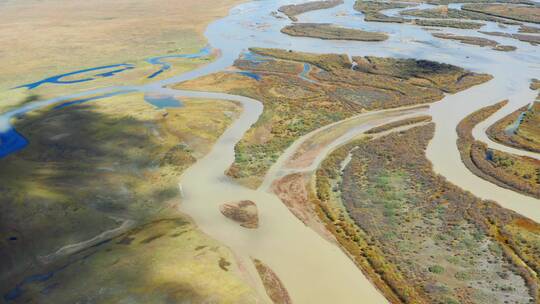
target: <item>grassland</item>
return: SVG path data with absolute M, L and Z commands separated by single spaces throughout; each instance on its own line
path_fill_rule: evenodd
M 535 5 L 535 2 L 531 0 L 468 0 L 467 3 L 495 3 L 499 4 L 501 3 L 516 4 L 531 5 Z M 427 3 L 435 5 L 445 5 L 453 3 L 463 3 L 462 0 L 428 0 Z
M 540 7 L 533 5 L 528 6 L 526 5 L 500 4 L 467 4 L 462 7 L 463 10 L 468 11 L 477 12 L 485 14 L 519 21 L 535 23 L 540 23 Z
M 424 18 L 447 19 L 474 20 L 496 22 L 514 25 L 520 22 L 505 19 L 498 17 L 492 16 L 481 13 L 471 11 L 461 10 L 448 8 L 447 6 L 441 6 L 436 8 L 428 9 L 414 9 L 406 10 L 400 13 L 401 15 L 419 17 Z
M 233 5 L 238 4 L 243 0 L 226 0 L 217 2 L 208 0 L 188 0 L 179 2 L 162 0 L 151 2 L 139 0 L 108 1 L 104 0 L 89 1 L 77 0 L 28 0 L 24 1 L 0 1 L 0 43 L 3 47 L 0 55 L 4 61 L 0 74 L 0 86 L 1 112 L 7 107 L 18 105 L 30 95 L 25 89 L 9 90 L 19 85 L 34 82 L 47 77 L 88 68 L 123 63 L 135 64 L 137 68 L 121 73 L 114 77 L 104 77 L 93 81 L 66 86 L 50 85 L 37 88 L 31 93 L 47 98 L 90 89 L 102 86 L 136 84 L 148 81 L 146 77 L 156 71 L 156 67 L 144 61 L 147 57 L 175 54 L 187 54 L 196 53 L 207 44 L 203 34 L 208 24 L 215 19 L 226 15 Z M 174 72 L 179 73 L 208 62 L 211 58 L 199 59 L 170 59 Z M 166 77 L 170 71 L 159 77 Z
M 462 160 L 469 170 L 480 177 L 503 187 L 508 188 L 540 199 L 540 161 L 535 159 L 514 155 L 501 151 L 488 148 L 486 144 L 476 140 L 472 135 L 472 130 L 476 125 L 490 116 L 505 105 L 506 100 L 497 104 L 483 108 L 469 115 L 460 122 L 457 127 L 458 139 L 457 143 L 460 151 Z
M 23 277 L 41 272 L 50 265 L 63 262 L 69 258 L 71 245 L 83 243 L 83 247 L 96 246 L 127 229 L 165 218 L 180 217 L 176 208 L 181 201 L 178 180 L 183 171 L 209 150 L 212 144 L 240 112 L 240 107 L 234 103 L 206 100 L 183 100 L 184 107 L 171 109 L 158 109 L 144 102 L 142 93 L 113 97 L 54 110 L 46 109 L 29 113 L 14 122 L 15 128 L 30 141 L 25 149 L 0 160 L 0 232 L 4 236 L 0 242 L 2 291 L 13 288 Z M 121 250 L 125 255 L 134 254 L 134 259 L 155 258 L 166 253 L 169 247 L 150 252 L 142 246 L 131 252 L 131 247 Z M 127 274 L 144 273 L 146 263 L 133 267 L 131 261 L 120 266 Z M 192 224 L 186 224 L 191 232 L 202 243 L 215 245 L 194 228 Z M 174 257 L 158 262 L 164 269 L 174 266 Z M 94 271 L 101 265 L 106 268 L 113 259 L 103 265 L 100 257 L 95 263 L 96 268 L 87 268 Z M 106 280 L 115 280 L 120 285 L 122 277 L 114 277 L 111 270 Z M 188 274 L 183 274 L 178 286 L 189 283 Z M 178 247 L 175 252 L 185 249 L 195 256 L 189 242 L 185 247 Z M 69 287 L 58 290 L 58 299 L 70 291 Z M 86 280 L 77 280 L 77 290 L 82 289 Z M 161 283 L 171 285 L 165 289 L 174 290 L 174 281 Z M 101 279 L 100 272 L 92 274 L 96 280 Z M 160 273 L 156 272 L 154 279 L 158 282 Z M 183 290 L 179 287 L 177 296 L 182 296 Z M 184 291 L 195 294 L 198 289 Z M 66 277 L 64 284 L 74 277 Z M 144 284 L 136 279 L 133 284 Z M 158 231 L 165 230 L 160 223 Z M 37 302 L 50 302 L 38 298 Z M 143 300 L 148 295 L 139 294 Z M 107 249 L 99 255 L 107 255 Z M 37 292 L 33 297 L 43 296 Z
M 420 26 L 437 27 L 446 27 L 464 29 L 477 29 L 481 28 L 484 24 L 476 22 L 469 22 L 450 20 L 440 20 L 418 19 L 414 19 L 413 23 Z
M 483 47 L 487 46 L 494 47 L 498 44 L 496 41 L 480 37 L 466 36 L 455 35 L 451 34 L 439 33 L 433 33 L 432 35 L 437 38 L 445 39 L 456 40 L 462 43 L 473 45 L 477 45 Z
M 390 17 L 385 15 L 380 12 L 383 10 L 400 8 L 404 8 L 410 6 L 410 4 L 395 2 L 387 2 L 369 1 L 365 1 L 357 0 L 354 5 L 354 9 L 361 12 L 365 15 L 365 21 L 372 22 L 381 22 L 402 23 L 407 21 L 406 19 L 397 17 Z
M 223 246 L 202 233 L 187 219 L 181 217 L 155 220 L 126 232 L 125 233 L 51 264 L 42 267 L 38 279 L 28 280 L 37 274 L 30 269 L 25 273 L 2 286 L 3 295 L 8 294 L 4 288 L 11 288 L 11 295 L 20 294 L 9 303 L 206 303 L 219 300 L 220 303 L 253 303 L 258 301 L 256 292 L 243 281 L 243 275 L 229 249 Z M 22 275 L 27 279 L 25 284 Z M 14 287 L 19 282 L 18 289 Z
M 488 35 L 501 37 L 512 38 L 521 41 L 530 43 L 532 45 L 539 45 L 540 43 L 540 36 L 536 35 L 522 34 L 516 33 L 518 34 L 512 34 L 500 32 L 492 31 L 491 32 L 487 31 L 479 31 L 480 33 Z
M 508 45 L 500 45 L 497 41 L 485 38 L 480 37 L 468 36 L 457 35 L 444 33 L 432 33 L 432 36 L 442 39 L 455 40 L 465 44 L 476 45 L 482 47 L 490 47 L 494 50 L 501 51 L 512 51 L 516 49 L 516 47 Z
M 284 27 L 280 32 L 293 36 L 308 37 L 332 40 L 344 40 L 367 41 L 383 41 L 388 39 L 387 35 L 383 33 L 371 32 L 355 29 L 351 29 L 335 26 L 330 24 L 312 23 L 297 23 Z
M 320 1 L 314 1 L 298 4 L 285 5 L 280 7 L 278 11 L 283 13 L 289 17 L 293 21 L 297 21 L 296 16 L 309 11 L 331 8 L 344 3 L 343 0 L 322 0 Z
M 540 100 L 538 100 L 530 106 L 523 107 L 498 121 L 487 129 L 487 134 L 491 139 L 507 145 L 526 150 L 540 153 Z
M 411 6 L 411 3 L 390 2 L 368 1 L 356 0 L 354 8 L 365 14 L 365 21 L 403 23 L 409 23 L 421 26 L 427 26 L 446 27 L 468 29 L 478 29 L 484 25 L 482 22 L 460 21 L 463 20 L 486 21 L 498 22 L 506 24 L 520 24 L 519 22 L 477 12 L 451 9 L 446 6 L 442 6 L 431 9 L 409 9 L 399 13 L 404 16 L 420 17 L 429 19 L 418 19 L 410 20 L 400 17 L 392 17 L 384 15 L 381 11 L 389 9 L 404 8 Z
M 493 50 L 507 52 L 514 51 L 518 48 L 517 47 L 509 45 L 498 45 L 494 47 L 493 46 Z
M 538 278 L 540 245 L 540 225 L 500 207 L 494 202 L 481 200 L 453 185 L 433 172 L 431 163 L 425 158 L 425 149 L 434 132 L 434 125 L 430 124 L 372 139 L 366 138 L 355 140 L 335 150 L 323 162 L 313 178 L 306 186 L 311 192 L 310 196 L 319 217 L 342 247 L 346 250 L 357 264 L 392 303 L 538 303 L 539 283 Z
M 530 89 L 533 90 L 540 90 L 540 80 L 535 78 L 531 80 Z
M 181 84 L 176 87 L 201 90 L 222 91 L 251 97 L 264 102 L 264 111 L 260 118 L 236 146 L 236 160 L 227 173 L 244 184 L 253 187 L 259 185 L 266 172 L 284 150 L 296 139 L 319 127 L 338 121 L 364 111 L 389 108 L 433 102 L 443 98 L 444 94 L 456 92 L 491 79 L 489 75 L 472 73 L 458 67 L 429 61 L 418 60 L 369 57 L 354 57 L 355 68 L 351 70 L 352 64 L 346 55 L 329 54 L 323 55 L 293 52 L 275 49 L 251 49 L 262 58 L 252 60 L 242 57 L 235 62 L 234 67 L 243 71 L 249 71 L 260 76 L 259 80 L 229 73 L 219 73 Z M 305 63 L 309 65 L 308 81 L 298 75 L 304 70 Z

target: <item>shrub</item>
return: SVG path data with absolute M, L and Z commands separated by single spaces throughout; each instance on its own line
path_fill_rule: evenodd
M 433 265 L 429 267 L 428 270 L 433 273 L 438 274 L 442 274 L 444 272 L 445 268 L 439 265 Z

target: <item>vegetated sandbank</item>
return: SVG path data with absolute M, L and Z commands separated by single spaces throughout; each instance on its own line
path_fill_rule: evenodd
M 486 144 L 479 141 L 475 140 L 472 134 L 472 130 L 476 125 L 490 116 L 505 105 L 508 101 L 503 101 L 494 105 L 483 108 L 467 116 L 458 124 L 457 128 L 458 138 L 457 142 L 463 163 L 476 175 L 500 186 L 538 198 L 540 198 L 540 161 L 535 159 L 523 156 L 517 156 L 509 153 L 488 148 Z
M 429 3 L 432 4 L 444 4 L 438 7 L 425 9 L 417 9 L 413 8 L 400 11 L 399 15 L 403 16 L 420 17 L 424 19 L 413 19 L 396 16 L 387 16 L 381 11 L 391 9 L 402 9 L 411 6 L 411 3 L 389 2 L 367 1 L 357 0 L 354 6 L 355 10 L 359 11 L 365 14 L 365 21 L 370 22 L 380 22 L 407 23 L 421 26 L 438 27 L 445 27 L 467 29 L 478 29 L 486 24 L 477 21 L 484 21 L 497 22 L 501 24 L 516 25 L 521 25 L 520 21 L 510 19 L 506 16 L 489 14 L 476 10 L 470 10 L 449 8 L 444 0 L 439 3 Z M 536 37 L 528 37 L 531 35 L 517 34 L 507 36 L 533 43 Z M 534 16 L 536 7 L 533 2 L 526 2 L 532 10 L 529 14 Z M 513 12 L 514 6 L 506 5 L 504 6 L 509 12 Z M 497 47 L 501 50 L 508 51 L 509 47 Z M 515 6 L 521 9 L 525 9 L 521 6 Z M 465 19 L 473 21 L 462 21 Z M 526 30 L 531 27 L 527 27 L 523 29 Z M 534 27 L 530 30 L 534 32 Z
M 495 47 L 498 43 L 497 41 L 491 40 L 486 38 L 470 36 L 463 36 L 451 34 L 441 33 L 432 33 L 432 37 L 433 36 L 437 38 L 445 39 L 456 40 L 462 43 L 473 45 L 477 45 L 482 47 L 486 46 Z
M 493 3 L 500 4 L 502 3 L 524 5 L 536 5 L 536 2 L 532 0 L 471 0 L 466 3 Z M 463 3 L 462 0 L 430 0 L 426 1 L 426 3 L 434 5 L 446 5 L 456 3 Z
M 522 34 L 513 34 L 500 32 L 496 32 L 492 31 L 493 32 L 483 31 L 479 31 L 480 33 L 493 36 L 497 36 L 502 37 L 511 38 L 525 42 L 527 42 L 531 44 L 532 45 L 539 45 L 540 43 L 540 36 L 536 35 Z
M 264 104 L 263 114 L 236 146 L 236 158 L 227 174 L 250 187 L 257 187 L 270 167 L 286 148 L 296 139 L 321 126 L 335 122 L 367 110 L 385 109 L 432 102 L 442 99 L 445 93 L 454 93 L 491 79 L 489 75 L 472 73 L 455 66 L 423 60 L 368 57 L 354 57 L 355 68 L 346 55 L 329 54 L 323 55 L 294 52 L 276 49 L 252 49 L 253 55 L 241 57 L 234 63 L 236 68 L 258 75 L 259 79 L 226 73 L 218 73 L 180 84 L 176 87 L 213 91 L 220 90 L 261 100 Z M 315 82 L 307 81 L 299 76 L 307 63 L 311 68 L 307 76 Z
M 487 131 L 488 136 L 493 140 L 509 146 L 534 152 L 540 153 L 540 94 L 536 101 L 531 105 L 525 106 L 521 108 L 501 119 L 488 128 Z
M 253 262 L 265 287 L 267 293 L 271 300 L 276 304 L 291 304 L 292 302 L 288 293 L 285 287 L 279 278 L 272 269 L 261 261 L 257 259 L 252 259 Z
M 437 38 L 444 39 L 455 40 L 465 44 L 475 45 L 483 47 L 487 46 L 492 47 L 493 50 L 504 51 L 512 51 L 516 49 L 514 46 L 500 45 L 497 41 L 485 38 L 480 37 L 468 36 L 464 36 L 445 33 L 432 33 L 432 37 L 433 36 Z
M 420 17 L 425 19 L 409 19 L 401 17 L 391 16 L 386 15 L 381 11 L 391 9 L 400 9 L 410 7 L 411 3 L 389 2 L 367 1 L 357 0 L 354 6 L 355 10 L 359 11 L 365 14 L 365 21 L 370 22 L 408 23 L 414 25 L 434 27 L 445 27 L 467 29 L 478 29 L 486 24 L 477 21 L 488 21 L 499 22 L 507 24 L 520 24 L 519 22 L 496 17 L 487 15 L 481 13 L 465 11 L 454 9 L 450 9 L 446 6 L 443 6 L 431 9 L 409 9 L 401 11 L 399 15 L 406 16 Z M 473 20 L 475 21 L 462 21 L 463 19 Z
M 417 25 L 431 27 L 446 27 L 464 29 L 478 29 L 485 25 L 477 22 L 470 22 L 450 20 L 441 20 L 419 19 L 414 19 L 412 22 Z
M 521 25 L 518 31 L 521 33 L 527 33 L 540 34 L 540 29 L 539 27 L 535 27 L 523 25 Z
M 407 119 L 405 119 L 390 123 L 380 126 L 372 128 L 365 132 L 365 134 L 372 134 L 379 133 L 404 126 L 415 124 L 422 122 L 427 122 L 432 120 L 431 116 L 427 115 L 421 115 L 423 116 L 414 117 Z
M 392 17 L 384 15 L 381 11 L 390 9 L 405 8 L 412 5 L 408 3 L 390 2 L 368 1 L 363 1 L 357 0 L 354 5 L 354 9 L 363 13 L 365 16 L 364 20 L 370 22 L 383 22 L 400 23 L 407 22 L 407 20 L 403 18 L 397 17 Z
M 281 32 L 293 36 L 308 37 L 333 40 L 345 40 L 368 41 L 383 41 L 389 38 L 385 33 L 364 31 L 362 30 L 345 28 L 329 24 L 319 23 L 295 23 L 281 29 Z
M 285 176 L 279 183 L 296 178 L 295 192 L 306 191 L 313 208 L 306 206 L 305 212 L 315 212 L 337 241 L 392 303 L 431 303 L 436 300 L 451 303 L 469 302 L 484 303 L 500 303 L 504 300 L 522 302 L 537 301 L 539 281 L 535 274 L 540 266 L 538 242 L 540 228 L 538 224 L 501 207 L 494 202 L 481 200 L 453 185 L 434 173 L 425 155 L 426 146 L 433 135 L 434 126 L 432 124 L 369 139 L 365 138 L 352 141 L 338 148 L 325 159 L 315 174 L 298 174 Z M 288 187 L 277 187 L 278 194 Z
M 344 3 L 344 0 L 324 0 L 320 1 L 314 1 L 298 4 L 285 5 L 280 7 L 278 11 L 283 13 L 289 17 L 293 21 L 297 21 L 296 16 L 309 11 L 324 9 L 331 8 Z
M 435 8 L 425 9 L 410 9 L 400 12 L 400 15 L 418 17 L 424 18 L 443 19 L 458 19 L 462 20 L 464 19 L 471 20 L 486 21 L 502 23 L 502 24 L 515 25 L 520 24 L 519 22 L 485 14 L 477 12 L 472 11 L 468 11 L 450 8 L 447 6 L 440 6 Z
M 476 3 L 474 4 L 466 4 L 462 6 L 462 10 L 469 11 L 477 12 L 489 15 L 526 22 L 535 23 L 540 23 L 540 7 L 536 5 L 527 5 L 505 4 L 496 4 Z

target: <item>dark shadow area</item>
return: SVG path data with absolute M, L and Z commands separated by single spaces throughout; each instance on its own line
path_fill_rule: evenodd
M 154 133 L 159 127 L 160 120 L 138 120 L 128 113 L 106 114 L 90 104 L 67 107 L 59 110 L 34 112 L 17 120 L 13 126 L 30 142 L 26 148 L 0 160 L 0 261 L 0 279 L 3 293 L 9 285 L 15 285 L 11 279 L 21 273 L 33 273 L 42 263 L 43 257 L 52 254 L 65 245 L 91 240 L 105 231 L 117 228 L 127 219 L 137 222 L 146 222 L 164 209 L 164 203 L 179 196 L 175 178 L 162 178 L 160 169 L 164 167 L 184 166 L 194 160 L 185 149 L 177 147 L 175 142 L 163 142 Z
M 176 303 L 180 302 L 203 303 L 205 299 L 188 281 L 164 281 L 157 284 L 148 278 L 153 271 L 154 264 L 153 259 L 159 257 L 161 253 L 154 248 L 149 247 L 149 239 L 157 240 L 156 235 L 163 238 L 162 242 L 171 242 L 181 251 L 186 244 L 185 240 L 175 239 L 176 235 L 188 232 L 194 227 L 188 220 L 181 218 L 172 218 L 153 221 L 130 230 L 114 238 L 106 240 L 75 253 L 52 264 L 35 270 L 11 285 L 11 289 L 3 293 L 3 300 L 8 303 L 58 303 L 58 299 L 63 303 L 114 301 L 128 299 L 139 301 L 160 300 L 164 303 Z M 125 242 L 126 238 L 132 241 Z

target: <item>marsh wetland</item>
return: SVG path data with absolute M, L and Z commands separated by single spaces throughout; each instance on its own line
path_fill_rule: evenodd
M 180 24 L 189 46 L 162 46 L 167 39 L 181 42 L 180 36 L 140 32 L 158 39 L 155 48 L 166 48 L 160 53 L 150 47 L 132 52 L 124 60 L 116 53 L 83 66 L 69 62 L 48 72 L 36 64 L 34 73 L 5 81 L 0 116 L 0 276 L 2 300 L 7 303 L 373 303 L 540 303 L 540 167 L 537 88 L 540 72 L 538 3 L 527 1 L 447 1 L 411 2 L 281 0 L 219 3 L 213 14 L 224 16 L 209 23 L 210 14 L 191 2 L 184 13 L 208 22 L 204 35 L 185 20 Z M 154 12 L 133 3 L 134 11 Z M 172 24 L 168 17 L 161 21 L 167 30 Z

